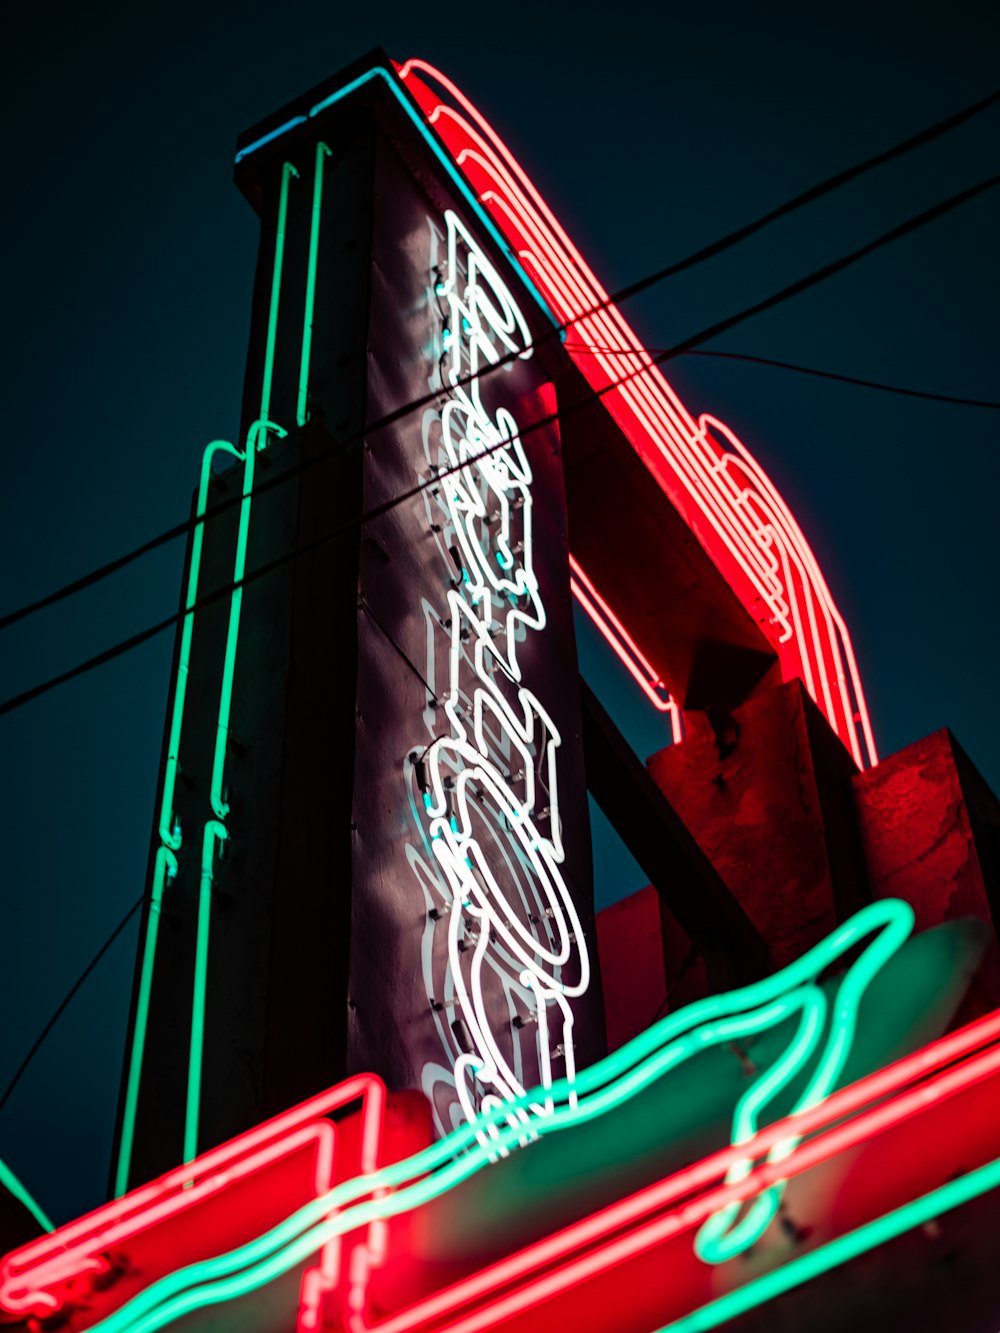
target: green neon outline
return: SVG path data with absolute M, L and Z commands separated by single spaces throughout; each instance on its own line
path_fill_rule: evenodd
M 144 1056 L 160 913 L 164 890 L 176 878 L 178 867 L 175 853 L 182 846 L 182 831 L 173 809 L 194 626 L 193 607 L 196 603 L 203 550 L 204 524 L 214 456 L 223 450 L 240 459 L 242 453 L 228 441 L 214 439 L 205 447 L 201 464 L 180 650 L 169 736 L 158 830 L 161 843 L 155 861 L 150 906 L 144 943 L 114 1187 L 115 1196 L 120 1197 L 127 1189 L 135 1132 L 139 1087 Z
M 190 1163 L 197 1155 L 197 1146 L 203 1061 L 211 905 L 216 844 L 225 842 L 230 837 L 224 823 L 214 820 L 208 822 L 204 828 L 197 924 L 196 946 L 185 1119 L 183 1160 Z
M 49 1233 L 53 1233 L 57 1228 L 13 1171 L 4 1161 L 0 1158 L 0 1186 L 4 1187 L 8 1192 L 22 1203 L 42 1229 Z
M 516 1106 L 542 1094 L 542 1089 L 513 1103 L 508 1103 L 411 1158 L 367 1176 L 356 1178 L 306 1205 L 270 1231 L 227 1254 L 199 1262 L 159 1280 L 94 1328 L 102 1333 L 148 1333 L 192 1310 L 250 1293 L 307 1259 L 333 1238 L 355 1228 L 413 1209 L 443 1194 L 490 1164 L 492 1159 L 475 1141 L 476 1128 L 511 1121 Z M 709 1046 L 747 1038 L 783 1021 L 802 1001 L 791 995 L 746 1015 L 728 1016 L 695 1030 L 672 1050 L 661 1051 L 630 1077 L 595 1093 L 584 1106 L 564 1105 L 543 1121 L 532 1123 L 534 1134 L 551 1133 L 603 1115 L 664 1073 Z M 492 1146 L 506 1152 L 528 1141 L 523 1121 L 499 1129 Z M 398 1186 L 395 1193 L 359 1204 L 360 1198 Z M 582 1079 L 571 1089 L 564 1079 L 561 1091 L 568 1097 L 571 1091 L 580 1092 Z M 213 1286 L 190 1289 L 190 1282 L 209 1281 Z M 326 1216 L 334 1209 L 341 1210 L 332 1219 Z M 553 1096 L 558 1085 L 543 1095 Z
M 317 141 L 316 151 L 309 249 L 306 284 L 301 359 L 296 419 L 299 426 L 305 426 L 308 420 L 308 380 L 313 332 L 320 221 L 325 157 L 333 155 L 330 149 L 323 141 Z
M 998 1158 L 842 1236 L 810 1253 L 789 1261 L 781 1267 L 659 1329 L 656 1333 L 707 1333 L 721 1324 L 823 1274 L 844 1263 L 1000 1186 L 1000 1162 Z
M 505 1153 L 533 1139 L 601 1116 L 703 1049 L 767 1030 L 801 1009 L 799 1030 L 781 1058 L 738 1104 L 736 1118 L 747 1122 L 816 1049 L 822 1024 L 815 978 L 860 940 L 878 932 L 842 977 L 831 1018 L 847 1026 L 833 1031 L 811 1088 L 823 1084 L 833 1063 L 840 1066 L 854 1030 L 857 1004 L 869 980 L 912 930 L 913 910 L 900 900 L 883 900 L 866 907 L 796 962 L 776 975 L 724 995 L 709 997 L 665 1018 L 617 1052 L 578 1074 L 573 1087 L 565 1079 L 497 1108 L 408 1159 L 342 1185 L 307 1204 L 266 1233 L 226 1254 L 197 1262 L 160 1279 L 94 1328 L 104 1333 L 151 1333 L 189 1311 L 249 1293 L 305 1260 L 334 1237 L 373 1221 L 401 1213 L 439 1196 L 490 1164 L 498 1151 Z M 529 1130 L 515 1113 L 542 1099 L 551 1099 L 553 1114 L 533 1121 Z M 492 1135 L 489 1152 L 476 1140 L 486 1129 Z
M 191 609 L 196 604 L 204 535 L 204 515 L 207 509 L 208 491 L 212 475 L 212 463 L 217 452 L 225 451 L 239 459 L 243 454 L 228 441 L 214 440 L 207 445 L 203 453 L 196 506 L 196 523 L 193 534 L 190 564 L 177 677 L 169 738 L 159 825 L 159 835 L 164 846 L 176 852 L 182 845 L 182 835 L 173 807 L 179 756 L 179 746 L 184 712 L 194 625 L 194 616 Z
M 214 750 L 209 802 L 216 817 L 204 826 L 199 896 L 184 1130 L 184 1162 L 196 1158 L 203 1068 L 206 997 L 215 846 L 230 836 L 224 822 L 231 810 L 225 792 L 225 762 L 230 732 L 231 710 L 240 628 L 252 506 L 256 455 L 267 446 L 269 432 L 283 439 L 288 431 L 269 419 L 287 225 L 288 196 L 291 179 L 300 175 L 289 161 L 282 168 L 263 371 L 262 375 L 260 416 L 249 428 L 243 459 L 244 471 L 228 624 Z
M 136 1122 L 139 1089 L 148 1023 L 156 947 L 164 891 L 176 878 L 178 866 L 176 857 L 171 849 L 161 846 L 157 851 L 143 953 L 131 1052 L 114 1189 L 116 1199 L 127 1193 Z
M 193 607 L 197 598 L 212 459 L 220 449 L 244 460 L 243 498 L 241 503 L 234 581 L 242 579 L 245 569 L 251 506 L 251 491 L 256 452 L 266 446 L 269 430 L 282 439 L 288 432 L 267 418 L 272 390 L 279 302 L 286 230 L 289 183 L 299 174 L 293 164 L 283 164 L 261 394 L 261 418 L 251 426 L 244 452 L 225 440 L 212 441 L 203 451 L 185 609 L 158 829 L 161 845 L 156 857 L 141 968 L 114 1189 L 117 1198 L 127 1191 L 136 1127 L 140 1083 L 146 1043 L 159 922 L 164 891 L 177 875 L 178 865 L 174 854 L 182 845 L 182 833 L 173 810 L 194 623 Z M 231 597 L 210 796 L 213 812 L 223 820 L 230 807 L 222 800 L 224 766 L 243 590 L 239 585 Z M 207 941 L 211 894 L 204 892 L 205 859 L 203 849 L 194 988 L 196 1006 L 201 995 L 201 1013 L 192 1012 L 192 1041 L 203 1042 L 207 953 L 202 959 L 201 940 Z M 197 1135 L 198 1108 L 192 1105 L 192 1082 L 200 1101 L 201 1049 L 192 1081 L 194 1058 L 189 1049 L 189 1079 L 185 1116 L 185 1154 Z M 203 837 L 203 844 L 214 821 L 208 821 Z
M 245 571 L 252 503 L 252 495 L 256 454 L 266 447 L 268 429 L 282 438 L 288 433 L 269 419 L 287 220 L 287 211 L 290 180 L 300 174 L 291 163 L 285 162 L 282 169 L 261 395 L 260 416 L 249 429 L 245 452 L 243 487 L 233 579 L 235 586 L 231 599 L 213 764 L 210 799 L 215 816 L 222 821 L 226 818 L 230 808 L 224 793 L 225 752 L 228 743 L 232 696 L 243 596 L 242 582 Z
M 875 939 L 847 972 L 837 990 L 831 1021 L 831 1037 L 812 1077 L 792 1108 L 792 1114 L 805 1111 L 826 1098 L 834 1087 L 853 1043 L 858 1009 L 864 991 L 876 974 L 907 937 L 911 928 L 900 922 L 888 926 L 881 936 Z M 729 1205 L 704 1223 L 696 1236 L 695 1249 L 701 1259 L 709 1263 L 722 1263 L 747 1249 L 764 1231 L 778 1211 L 784 1188 L 783 1183 L 777 1183 L 757 1198 L 741 1222 L 732 1226 L 742 1208 L 739 1204 Z M 752 1137 L 760 1129 L 759 1112 L 788 1079 L 778 1083 L 767 1076 L 756 1082 L 740 1100 L 734 1119 L 733 1142 L 738 1144 Z M 773 1146 L 766 1159 L 771 1162 L 780 1161 L 794 1150 L 800 1140 L 792 1138 Z M 727 1173 L 727 1184 L 743 1179 L 752 1168 L 753 1162 L 744 1159 Z

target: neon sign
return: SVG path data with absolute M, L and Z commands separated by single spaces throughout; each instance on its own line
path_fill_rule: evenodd
M 240 151 L 238 163 L 375 80 L 382 81 L 552 323 L 566 332 L 565 348 L 671 500 L 771 640 L 786 680 L 800 678 L 860 767 L 878 762 L 875 742 L 851 639 L 808 542 L 771 481 L 732 431 L 707 413 L 694 420 L 624 319 L 505 144 L 453 82 L 427 62 L 413 58 L 395 69 L 415 101 L 407 99 L 388 70 L 377 66 Z M 660 670 L 649 662 L 619 618 L 601 614 L 592 595 L 578 599 L 653 703 L 661 712 Z
M 218 849 L 231 837 L 226 822 L 229 810 L 225 773 L 233 684 L 238 648 L 257 452 L 266 449 L 270 435 L 280 439 L 288 433 L 268 417 L 272 390 L 290 181 L 299 173 L 287 162 L 282 172 L 259 418 L 251 425 L 243 451 L 222 439 L 210 442 L 203 454 L 197 498 L 177 671 L 169 730 L 158 826 L 159 846 L 156 853 L 143 943 L 115 1178 L 115 1194 L 122 1195 L 128 1189 L 160 923 L 165 894 L 177 880 L 184 833 L 174 807 L 194 630 L 194 614 L 202 562 L 205 521 L 213 460 L 221 453 L 243 462 L 243 479 L 224 660 L 220 690 L 210 789 L 211 818 L 205 822 L 202 834 L 195 961 L 184 1132 L 184 1159 L 190 1161 L 197 1154 L 214 868 Z
M 397 71 L 473 190 L 567 332 L 566 349 L 671 500 L 734 587 L 755 620 L 761 603 L 768 609 L 763 626 L 780 659 L 785 680 L 800 677 L 860 767 L 877 761 L 877 756 L 851 640 L 807 541 L 772 483 L 731 429 L 707 413 L 695 421 L 649 356 L 507 147 L 454 83 L 425 61 L 411 58 Z
M 108 1252 L 128 1251 L 128 1238 L 147 1232 L 305 1145 L 330 1178 L 327 1140 L 338 1128 L 316 1118 L 363 1095 L 368 1107 L 359 1146 L 361 1175 L 325 1190 L 313 1183 L 316 1195 L 248 1241 L 157 1276 L 139 1291 L 125 1278 L 128 1302 L 91 1326 L 105 1333 L 151 1333 L 186 1314 L 257 1291 L 304 1264 L 310 1274 L 339 1237 L 367 1227 L 365 1256 L 350 1266 L 355 1275 L 354 1310 L 361 1310 L 370 1266 L 386 1256 L 386 1233 L 371 1226 L 444 1196 L 506 1152 L 537 1150 L 514 1113 L 551 1097 L 553 1113 L 532 1123 L 537 1138 L 607 1115 L 699 1053 L 798 1018 L 782 1056 L 752 1082 L 734 1111 L 734 1144 L 379 1324 L 385 1333 L 437 1328 L 441 1319 L 467 1312 L 453 1328 L 488 1328 L 599 1275 L 619 1273 L 627 1260 L 697 1236 L 697 1249 L 721 1242 L 735 1255 L 765 1230 L 786 1182 L 881 1135 L 899 1134 L 918 1117 L 931 1120 L 983 1090 L 987 1111 L 1000 1074 L 1000 1014 L 995 1013 L 828 1097 L 850 1049 L 858 1001 L 872 979 L 904 942 L 913 920 L 907 906 L 891 900 L 866 909 L 784 972 L 750 987 L 699 1002 L 663 1020 L 613 1056 L 578 1074 L 574 1088 L 565 1079 L 487 1111 L 443 1140 L 390 1166 L 375 1169 L 384 1105 L 378 1080 L 357 1079 L 7 1257 L 0 1266 L 0 1309 L 14 1315 L 55 1313 L 72 1295 L 81 1276 L 106 1273 Z M 1000 1183 L 995 1116 L 964 1120 L 971 1163 L 958 1177 L 898 1205 L 670 1325 L 670 1329 L 706 1329 Z M 792 1114 L 761 1130 L 753 1121 L 781 1089 L 803 1072 L 808 1075 Z M 831 963 L 857 952 L 861 949 L 836 987 L 816 981 Z M 906 1173 L 919 1181 L 929 1177 L 918 1155 Z M 730 1225 L 741 1204 L 751 1205 L 737 1226 Z M 829 1021 L 815 1022 L 822 1007 Z
M 532 356 L 529 328 L 505 282 L 455 212 L 445 212 L 445 258 L 435 266 L 434 298 L 443 314 L 438 372 L 447 399 L 428 424 L 446 474 L 441 484 L 447 518 L 444 545 L 453 543 L 461 579 L 448 593 L 446 625 L 450 626 L 449 681 L 443 710 L 452 734 L 434 738 L 422 754 L 423 796 L 433 854 L 444 875 L 452 900 L 446 919 L 451 978 L 459 1011 L 473 1049 L 459 1054 L 454 1067 L 457 1093 L 470 1122 L 483 1109 L 524 1097 L 526 1089 L 505 1048 L 511 1029 L 497 1033 L 483 998 L 483 970 L 504 971 L 534 1017 L 541 1086 L 551 1087 L 553 1055 L 562 1057 L 570 1085 L 574 1076 L 573 1016 L 568 1001 L 587 992 L 591 967 L 582 924 L 560 869 L 564 857 L 559 799 L 559 730 L 543 703 L 522 681 L 518 644 L 547 624 L 534 566 L 533 475 L 513 414 L 502 406 L 492 416 L 482 401 L 479 370 L 510 354 Z M 494 812 L 526 874 L 527 885 L 500 881 L 477 835 L 484 817 L 482 805 Z M 535 909 L 526 922 L 518 891 L 531 893 Z M 535 1102 L 530 1114 L 546 1114 L 551 1104 Z M 474 943 L 468 950 L 466 918 L 471 918 Z M 523 1106 L 516 1118 L 529 1119 Z

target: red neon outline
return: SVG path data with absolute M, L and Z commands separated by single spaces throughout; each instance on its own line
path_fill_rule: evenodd
M 375 1075 L 367 1074 L 352 1078 L 263 1123 L 254 1129 L 40 1239 L 10 1253 L 0 1261 L 0 1310 L 23 1315 L 49 1315 L 63 1304 L 48 1290 L 83 1274 L 103 1270 L 107 1265 L 95 1255 L 120 1248 L 142 1230 L 181 1212 L 315 1140 L 317 1150 L 315 1181 L 317 1196 L 332 1189 L 335 1127 L 325 1116 L 356 1101 L 361 1101 L 361 1174 L 369 1174 L 378 1168 L 386 1097 L 385 1084 Z M 323 1294 L 336 1284 L 340 1268 L 341 1238 L 334 1238 L 323 1249 L 316 1265 L 303 1274 L 299 1327 L 304 1333 L 319 1327 L 319 1309 Z M 383 1224 L 372 1224 L 367 1237 L 374 1256 L 383 1245 Z M 368 1267 L 355 1274 L 352 1265 L 350 1303 L 357 1302 L 357 1284 L 366 1285 Z
M 766 1128 L 747 1143 L 729 1147 L 589 1217 L 373 1326 L 377 1333 L 405 1333 L 426 1321 L 458 1313 L 459 1322 L 440 1327 L 439 1333 L 473 1333 L 547 1298 L 599 1269 L 639 1253 L 695 1225 L 730 1201 L 754 1195 L 779 1179 L 787 1179 L 1000 1072 L 1000 1014 L 998 1010 L 832 1095 L 818 1106 Z M 230 1181 L 316 1136 L 328 1169 L 335 1126 L 321 1119 L 327 1112 L 361 1099 L 363 1113 L 362 1172 L 377 1168 L 386 1092 L 374 1076 L 360 1076 L 320 1095 L 248 1133 L 52 1234 L 17 1250 L 0 1262 L 1 1293 L 19 1289 L 48 1298 L 40 1289 L 103 1266 L 94 1255 L 213 1191 L 211 1175 L 228 1165 Z M 384 1257 L 385 1229 L 381 1223 L 378 1234 L 353 1253 L 347 1302 L 349 1329 L 365 1329 L 364 1296 L 370 1267 Z M 738 1160 L 763 1157 L 776 1142 L 817 1133 L 780 1162 L 762 1164 L 741 1182 L 706 1189 Z M 315 1271 L 317 1300 L 337 1273 L 332 1252 L 324 1249 Z M 526 1285 L 504 1293 L 488 1307 L 470 1311 L 468 1305 L 525 1278 Z M 530 1273 L 555 1262 L 562 1266 L 532 1283 Z M 24 1297 L 18 1303 L 5 1299 L 3 1307 L 13 1313 L 25 1313 Z M 317 1327 L 308 1314 L 317 1304 L 309 1300 L 303 1329 Z
M 806 1112 L 775 1123 L 744 1144 L 729 1147 L 586 1218 L 372 1326 L 373 1333 L 407 1333 L 455 1313 L 458 1321 L 434 1325 L 438 1333 L 475 1333 L 536 1305 L 594 1273 L 664 1242 L 681 1231 L 692 1229 L 728 1203 L 749 1198 L 775 1183 L 804 1172 L 981 1081 L 1000 1072 L 1000 1012 L 996 1012 L 859 1081 Z M 779 1162 L 761 1164 L 739 1183 L 721 1185 L 686 1202 L 685 1197 L 721 1178 L 737 1160 L 763 1157 L 775 1143 L 822 1130 Z M 477 1300 L 484 1300 L 521 1279 L 527 1284 L 464 1316 L 457 1312 Z M 845 1116 L 861 1111 L 853 1120 L 824 1128 Z M 531 1282 L 530 1273 L 544 1267 L 545 1276 Z M 945 1068 L 964 1057 L 964 1064 Z
M 763 626 L 777 652 L 785 680 L 800 677 L 861 768 L 878 760 L 850 634 L 832 599 L 812 550 L 771 482 L 732 431 L 707 414 L 695 422 L 565 233 L 505 144 L 455 85 L 426 61 L 413 58 L 397 68 L 399 76 L 557 316 L 572 337 L 566 349 L 593 389 L 608 390 L 601 399 L 684 519 L 692 527 L 756 621 L 761 600 L 771 606 L 771 621 Z M 442 102 L 422 78 L 427 77 L 441 87 L 467 117 Z M 731 448 L 721 446 L 712 431 L 721 433 Z
M 681 742 L 684 734 L 681 710 L 654 668 L 642 652 L 604 598 L 600 595 L 578 561 L 569 553 L 571 591 L 596 627 L 640 686 L 655 709 L 670 715 L 673 743 Z M 657 690 L 666 691 L 665 700 Z

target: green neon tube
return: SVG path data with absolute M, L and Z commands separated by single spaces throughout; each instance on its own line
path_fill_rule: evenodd
M 220 449 L 244 460 L 244 481 L 237 544 L 235 581 L 242 580 L 245 570 L 254 464 L 257 450 L 266 446 L 268 429 L 280 437 L 287 433 L 266 418 L 272 390 L 279 300 L 286 230 L 289 181 L 299 174 L 290 163 L 283 164 L 262 385 L 262 418 L 251 427 L 245 452 L 225 441 L 212 441 L 206 448 L 202 460 L 185 608 L 159 820 L 160 847 L 155 861 L 150 910 L 147 922 L 114 1188 L 118 1198 L 127 1190 L 134 1144 L 139 1088 L 145 1048 L 160 913 L 164 889 L 177 875 L 176 851 L 181 847 L 182 833 L 173 808 L 193 633 L 193 610 L 197 598 L 212 459 Z M 215 815 L 224 819 L 229 807 L 222 799 L 225 757 L 242 599 L 242 587 L 237 587 L 231 601 L 210 796 Z M 205 906 L 203 857 L 196 953 L 195 996 L 202 995 L 200 1016 L 192 1014 L 192 1041 L 203 1039 L 205 973 L 207 969 L 207 952 L 202 959 L 202 936 L 207 950 L 209 908 Z M 189 1052 L 189 1084 L 185 1120 L 185 1146 L 197 1137 L 198 1107 L 192 1104 L 192 1088 L 196 1099 L 200 1099 L 201 1051 L 195 1060 L 194 1052 Z M 192 1080 L 190 1070 L 196 1066 L 196 1077 Z
M 314 318 L 315 294 L 322 201 L 322 195 L 325 157 L 332 155 L 328 146 L 320 140 L 317 144 L 316 152 L 309 250 L 306 284 L 302 346 L 297 411 L 297 422 L 300 427 L 305 425 L 308 419 L 308 380 L 310 365 Z
M 251 515 L 256 454 L 266 447 L 269 430 L 282 439 L 288 432 L 269 420 L 287 221 L 289 183 L 299 172 L 287 161 L 282 168 L 261 394 L 261 415 L 250 427 L 245 448 L 243 482 L 231 596 L 209 800 L 216 818 L 205 825 L 201 868 L 184 1137 L 184 1162 L 196 1157 L 200 1111 L 212 891 L 216 843 L 230 837 L 224 822 L 230 809 L 225 790 L 225 764 L 230 728 L 233 687 L 238 646 Z
M 134 1140 L 139 1089 L 148 1022 L 157 939 L 164 889 L 176 879 L 178 865 L 176 857 L 170 848 L 161 846 L 157 851 L 142 959 L 137 1002 L 115 1181 L 115 1197 L 120 1197 L 128 1190 L 128 1179 Z
M 853 1043 L 858 1009 L 865 990 L 876 974 L 908 936 L 913 924 L 900 917 L 875 938 L 844 976 L 835 996 L 829 1040 L 813 1074 L 791 1110 L 793 1114 L 807 1110 L 827 1097 L 836 1084 Z M 784 1187 L 779 1183 L 756 1199 L 738 1226 L 730 1228 L 740 1211 L 740 1205 L 730 1205 L 704 1223 L 697 1236 L 695 1249 L 704 1262 L 721 1263 L 748 1249 L 763 1232 L 778 1210 Z M 767 1078 L 757 1082 L 739 1102 L 734 1120 L 733 1143 L 739 1143 L 753 1136 L 759 1128 L 759 1111 L 778 1089 L 766 1090 Z M 799 1140 L 791 1139 L 775 1145 L 768 1155 L 769 1162 L 779 1161 L 793 1150 Z M 726 1177 L 730 1183 L 743 1178 L 753 1165 L 747 1161 L 733 1167 Z
M 857 1257 L 1000 1186 L 1000 1158 L 995 1160 L 811 1252 L 789 1262 L 692 1313 L 661 1328 L 657 1333 L 703 1333 Z
M 184 1162 L 191 1162 L 197 1154 L 197 1144 L 202 1074 L 212 889 L 213 884 L 216 844 L 225 841 L 229 835 L 224 823 L 212 820 L 206 824 L 204 832 L 198 909 L 195 965 L 193 989 L 190 1045 L 184 1138 Z
M 53 1223 L 32 1196 L 20 1180 L 6 1163 L 0 1158 L 0 1185 L 6 1188 L 10 1194 L 20 1201 L 42 1228 L 47 1232 L 53 1233 L 56 1229 Z
M 203 546 L 204 522 L 215 454 L 223 451 L 241 459 L 242 453 L 227 441 L 216 440 L 209 443 L 203 452 L 196 505 L 196 522 L 193 534 L 181 642 L 167 750 L 158 832 L 161 842 L 155 862 L 150 911 L 147 920 L 119 1149 L 115 1177 L 115 1196 L 120 1197 L 127 1189 L 134 1138 L 139 1088 L 144 1054 L 160 912 L 165 884 L 171 883 L 177 874 L 176 852 L 182 844 L 182 831 L 173 809 L 194 626 L 193 607 L 197 600 Z
M 196 1263 L 157 1282 L 96 1327 L 104 1333 L 142 1333 L 159 1328 L 192 1310 L 252 1292 L 308 1258 L 334 1237 L 373 1221 L 411 1210 L 439 1196 L 492 1163 L 490 1157 L 473 1142 L 476 1126 L 467 1126 L 410 1159 L 340 1186 L 304 1207 L 269 1232 L 226 1255 Z M 537 1126 L 538 1132 L 547 1134 L 608 1112 L 653 1079 L 708 1046 L 745 1038 L 782 1021 L 804 1001 L 795 994 L 758 1011 L 705 1025 L 649 1063 L 644 1078 L 604 1089 L 579 1108 L 567 1106 Z M 523 1142 L 523 1126 L 511 1128 L 505 1124 L 511 1108 L 507 1104 L 491 1113 L 491 1122 L 505 1122 L 497 1142 L 511 1149 Z M 355 1201 L 377 1190 L 403 1186 L 387 1197 L 359 1204 Z M 328 1220 L 326 1213 L 354 1203 L 353 1207 Z M 458 1144 L 473 1151 L 457 1152 Z
M 293 165 L 286 162 L 282 170 L 265 353 L 262 380 L 260 418 L 250 427 L 244 457 L 244 473 L 233 581 L 236 586 L 231 597 L 210 794 L 211 806 L 216 817 L 223 821 L 228 815 L 230 807 L 225 797 L 224 776 L 226 749 L 228 744 L 234 674 L 237 655 L 247 550 L 252 507 L 252 496 L 256 454 L 266 447 L 269 429 L 282 438 L 287 432 L 269 420 L 287 219 L 287 211 L 290 180 L 299 175 Z
M 180 828 L 174 816 L 173 805 L 192 642 L 194 616 L 191 609 L 196 604 L 204 535 L 204 521 L 215 453 L 224 451 L 237 458 L 243 458 L 241 451 L 227 441 L 215 440 L 208 444 L 203 453 L 196 507 L 196 523 L 193 534 L 186 601 L 169 739 L 158 835 L 164 845 L 174 851 L 180 849 L 182 838 Z
M 499 1126 L 494 1148 L 513 1149 L 525 1142 L 525 1126 L 508 1124 L 511 1113 L 547 1096 L 562 1103 L 550 1116 L 532 1122 L 530 1137 L 542 1136 L 603 1115 L 702 1049 L 755 1034 L 784 1021 L 797 1009 L 803 1011 L 798 1031 L 779 1063 L 764 1075 L 764 1089 L 753 1099 L 756 1107 L 786 1083 L 817 1047 L 824 1011 L 811 980 L 871 932 L 879 932 L 849 968 L 839 986 L 857 1001 L 865 983 L 847 986 L 857 969 L 869 976 L 898 947 L 913 925 L 912 909 L 895 899 L 869 905 L 783 972 L 726 995 L 706 998 L 663 1020 L 622 1049 L 579 1074 L 573 1090 L 565 1080 L 501 1106 L 405 1161 L 346 1183 L 306 1205 L 270 1231 L 226 1254 L 199 1262 L 157 1281 L 97 1327 L 104 1333 L 150 1333 L 191 1310 L 251 1292 L 314 1253 L 334 1237 L 370 1221 L 402 1213 L 444 1193 L 491 1162 L 476 1138 L 486 1125 Z M 363 1203 L 356 1202 L 376 1190 L 397 1191 Z M 845 1012 L 845 1006 L 836 1003 L 832 1015 Z M 843 1046 L 835 1038 L 826 1049 Z

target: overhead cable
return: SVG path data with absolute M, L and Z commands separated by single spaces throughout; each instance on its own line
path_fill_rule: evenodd
M 568 322 L 549 330 L 532 345 L 536 347 L 565 331 L 572 324 L 611 305 L 621 303 L 663 281 L 720 254 L 742 242 L 778 220 L 843 187 L 859 177 L 950 132 L 1000 101 L 1000 89 L 895 145 L 825 179 L 750 222 L 679 260 L 626 286 Z M 109 577 L 157 548 L 192 532 L 195 520 L 190 518 L 167 529 L 120 556 L 42 596 L 0 617 L 0 631 Z M 287 481 L 329 456 L 322 452 L 279 475 L 263 480 L 254 487 L 254 496 Z M 367 432 L 382 428 L 435 401 L 437 394 L 431 393 L 410 402 L 367 427 Z M 210 508 L 204 517 L 210 519 L 241 502 L 242 497 L 232 497 Z M 481 378 L 511 362 L 521 353 L 511 353 L 480 373 Z M 338 443 L 338 449 L 360 441 L 360 435 Z M 466 377 L 458 382 L 458 388 L 470 381 Z
M 739 324 L 811 288 L 886 245 L 912 232 L 1000 184 L 1000 175 L 995 175 L 927 209 L 868 243 L 808 274 L 742 311 L 717 322 L 668 349 L 664 349 L 624 375 L 597 390 L 591 390 L 561 410 L 542 417 L 520 431 L 521 438 L 555 423 L 651 369 L 689 351 Z M 225 585 L 188 606 L 66 670 L 0 703 L 0 716 L 12 712 L 53 689 L 91 671 L 145 643 L 191 614 L 304 554 L 310 552 L 371 521 L 440 482 L 441 478 L 465 467 L 475 459 L 469 459 L 441 471 L 395 497 L 348 520 L 320 539 L 294 548 L 237 580 Z M 482 458 L 510 444 L 502 439 L 478 455 Z M 274 480 L 280 480 L 305 469 L 300 463 Z

